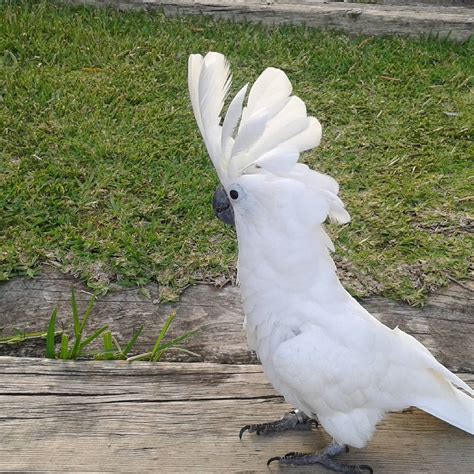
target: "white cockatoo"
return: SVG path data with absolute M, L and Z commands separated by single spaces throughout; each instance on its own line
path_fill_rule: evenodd
M 333 437 L 333 443 L 323 452 L 316 454 L 291 453 L 268 461 L 300 465 L 319 463 L 339 472 L 358 472 L 370 466 L 349 466 L 338 463 L 333 457 L 350 446 L 362 448 L 368 443 L 386 412 L 415 406 L 473 435 L 474 414 L 473 390 L 462 380 L 438 362 L 422 344 L 399 329 L 390 329 L 373 317 L 344 289 L 337 276 L 331 253 L 335 249 L 322 224 L 328 219 L 337 223 L 348 223 L 350 217 L 338 195 L 338 184 L 332 177 L 317 172 L 298 162 L 300 153 L 317 146 L 321 138 L 321 126 L 317 119 L 308 116 L 304 102 L 292 93 L 292 85 L 283 70 L 266 68 L 251 88 L 246 101 L 247 84 L 232 99 L 223 120 L 220 115 L 231 84 L 230 66 L 222 54 L 211 52 L 204 57 L 198 54 L 190 55 L 188 67 L 189 92 L 196 121 L 222 186 L 215 192 L 213 205 L 217 217 L 229 224 L 235 223 L 238 241 L 238 279 L 240 285 L 249 347 L 257 353 L 265 373 L 274 387 L 296 409 L 276 422 L 247 426 L 240 430 L 261 434 L 319 423 Z

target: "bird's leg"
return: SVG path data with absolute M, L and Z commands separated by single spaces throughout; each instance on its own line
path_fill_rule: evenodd
M 317 420 L 309 417 L 299 410 L 292 410 L 284 415 L 280 420 L 259 424 L 245 425 L 240 431 L 239 436 L 241 440 L 243 434 L 247 431 L 250 433 L 256 432 L 257 435 L 281 432 L 293 429 L 304 430 L 309 430 L 314 427 L 318 426 Z
M 273 457 L 268 460 L 267 465 L 275 461 L 276 461 L 281 465 L 308 465 L 319 464 L 333 471 L 350 474 L 359 473 L 366 471 L 373 474 L 373 471 L 371 467 L 367 465 L 350 465 L 341 463 L 335 460 L 333 457 L 348 450 L 347 446 L 333 441 L 325 450 L 320 453 L 309 454 L 292 452 L 280 457 Z

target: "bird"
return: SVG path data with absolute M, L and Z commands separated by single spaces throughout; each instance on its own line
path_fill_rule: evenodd
M 339 195 L 339 186 L 336 180 L 299 162 L 302 153 L 319 146 L 323 129 L 317 119 L 308 115 L 304 102 L 294 94 L 291 83 L 284 71 L 273 67 L 266 68 L 251 86 L 245 84 L 233 97 L 224 114 L 223 109 L 233 81 L 229 63 L 222 53 L 210 52 L 205 55 L 191 54 L 188 61 L 188 86 L 194 116 L 220 183 L 213 196 L 214 213 L 224 223 L 235 226 L 238 244 L 237 275 L 245 318 L 244 322 L 249 348 L 256 352 L 268 381 L 295 409 L 276 421 L 243 426 L 240 437 L 247 431 L 265 434 L 299 428 L 306 429 L 321 425 L 333 440 L 321 453 L 291 453 L 270 458 L 267 463 L 277 462 L 282 465 L 321 465 L 333 471 L 350 473 L 372 471 L 371 466 L 342 464 L 336 457 L 350 447 L 363 448 L 370 442 L 386 412 L 416 407 L 473 435 L 474 405 L 473 390 L 460 378 L 445 367 L 418 341 L 398 328 L 391 329 L 375 318 L 349 294 L 338 279 L 332 255 L 334 246 L 324 227 L 327 220 L 344 225 L 352 219 Z

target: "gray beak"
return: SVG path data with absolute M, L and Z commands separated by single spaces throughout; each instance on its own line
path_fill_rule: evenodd
M 235 225 L 234 214 L 233 209 L 226 192 L 222 186 L 219 186 L 216 190 L 213 197 L 213 202 L 212 202 L 215 215 L 217 218 L 226 224 L 233 226 Z

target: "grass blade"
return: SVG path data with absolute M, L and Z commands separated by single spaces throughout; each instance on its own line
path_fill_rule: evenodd
M 113 344 L 114 344 L 116 349 L 121 355 L 125 357 L 123 353 L 122 347 L 121 346 L 119 342 L 113 334 L 112 333 L 112 338 Z
M 90 336 L 88 337 L 80 344 L 78 354 L 79 355 L 83 348 L 90 344 L 92 342 L 98 337 L 105 331 L 108 329 L 108 325 L 104 325 Z
M 81 348 L 88 344 L 82 344 L 82 337 L 91 312 L 94 305 L 96 296 L 95 297 L 95 293 L 91 298 L 89 302 L 88 306 L 84 314 L 78 330 L 78 332 L 75 338 L 74 344 L 72 350 L 71 348 L 70 357 L 72 359 L 76 359 L 79 357 Z
M 187 339 L 194 335 L 198 331 L 192 331 L 177 337 L 160 346 L 156 352 L 151 360 L 154 362 L 159 362 L 163 356 L 166 352 L 168 350 L 172 348 L 177 348 L 176 346 Z
M 103 341 L 104 351 L 103 356 L 105 360 L 110 360 L 114 359 L 114 355 L 115 351 L 111 332 L 107 331 L 103 333 Z
M 73 316 L 74 328 L 74 335 L 77 340 L 79 333 L 81 324 L 80 322 L 78 309 L 77 304 L 76 295 L 74 287 L 72 287 L 71 290 L 71 304 Z
M 137 360 L 146 359 L 146 358 L 150 359 L 152 352 L 149 352 L 145 353 L 133 356 L 126 359 L 128 363 L 129 362 L 132 362 Z
M 52 359 L 56 359 L 55 348 L 55 337 L 56 333 L 55 328 L 56 328 L 57 312 L 57 308 L 54 308 L 50 318 L 46 339 L 46 357 Z
M 67 334 L 62 334 L 61 339 L 61 343 L 60 358 L 63 360 L 67 360 L 70 358 L 68 349 L 69 343 L 69 338 Z
M 162 345 L 161 344 L 157 350 L 161 353 L 161 357 L 165 351 L 168 349 L 176 346 L 182 342 L 183 342 L 195 334 L 198 331 L 190 331 L 190 332 L 175 338 Z M 156 359 L 157 362 L 160 359 Z
M 155 357 L 157 353 L 160 349 L 161 342 L 162 340 L 165 336 L 170 326 L 176 315 L 176 310 L 174 310 L 169 316 L 166 321 L 162 328 L 153 348 L 152 353 L 151 360 L 155 360 Z
M 0 345 L 11 345 L 20 344 L 24 342 L 29 340 L 42 339 L 46 340 L 47 336 L 47 332 L 34 332 L 28 333 L 24 332 L 20 333 L 17 332 L 17 334 L 13 336 L 9 336 L 0 338 Z M 55 331 L 55 336 L 61 335 L 63 331 Z
M 127 357 L 130 351 L 131 351 L 135 344 L 138 338 L 142 332 L 144 327 L 144 325 L 143 325 L 135 332 L 123 351 L 124 352 L 122 352 L 125 357 Z
M 96 293 L 94 293 L 91 298 L 85 312 L 83 316 L 83 319 L 81 325 L 81 332 L 85 331 L 84 330 L 92 310 L 96 300 Z
M 183 347 L 179 347 L 170 347 L 166 350 L 171 351 L 177 351 L 182 352 L 188 355 L 198 358 L 202 360 L 202 356 L 199 354 L 191 351 Z

